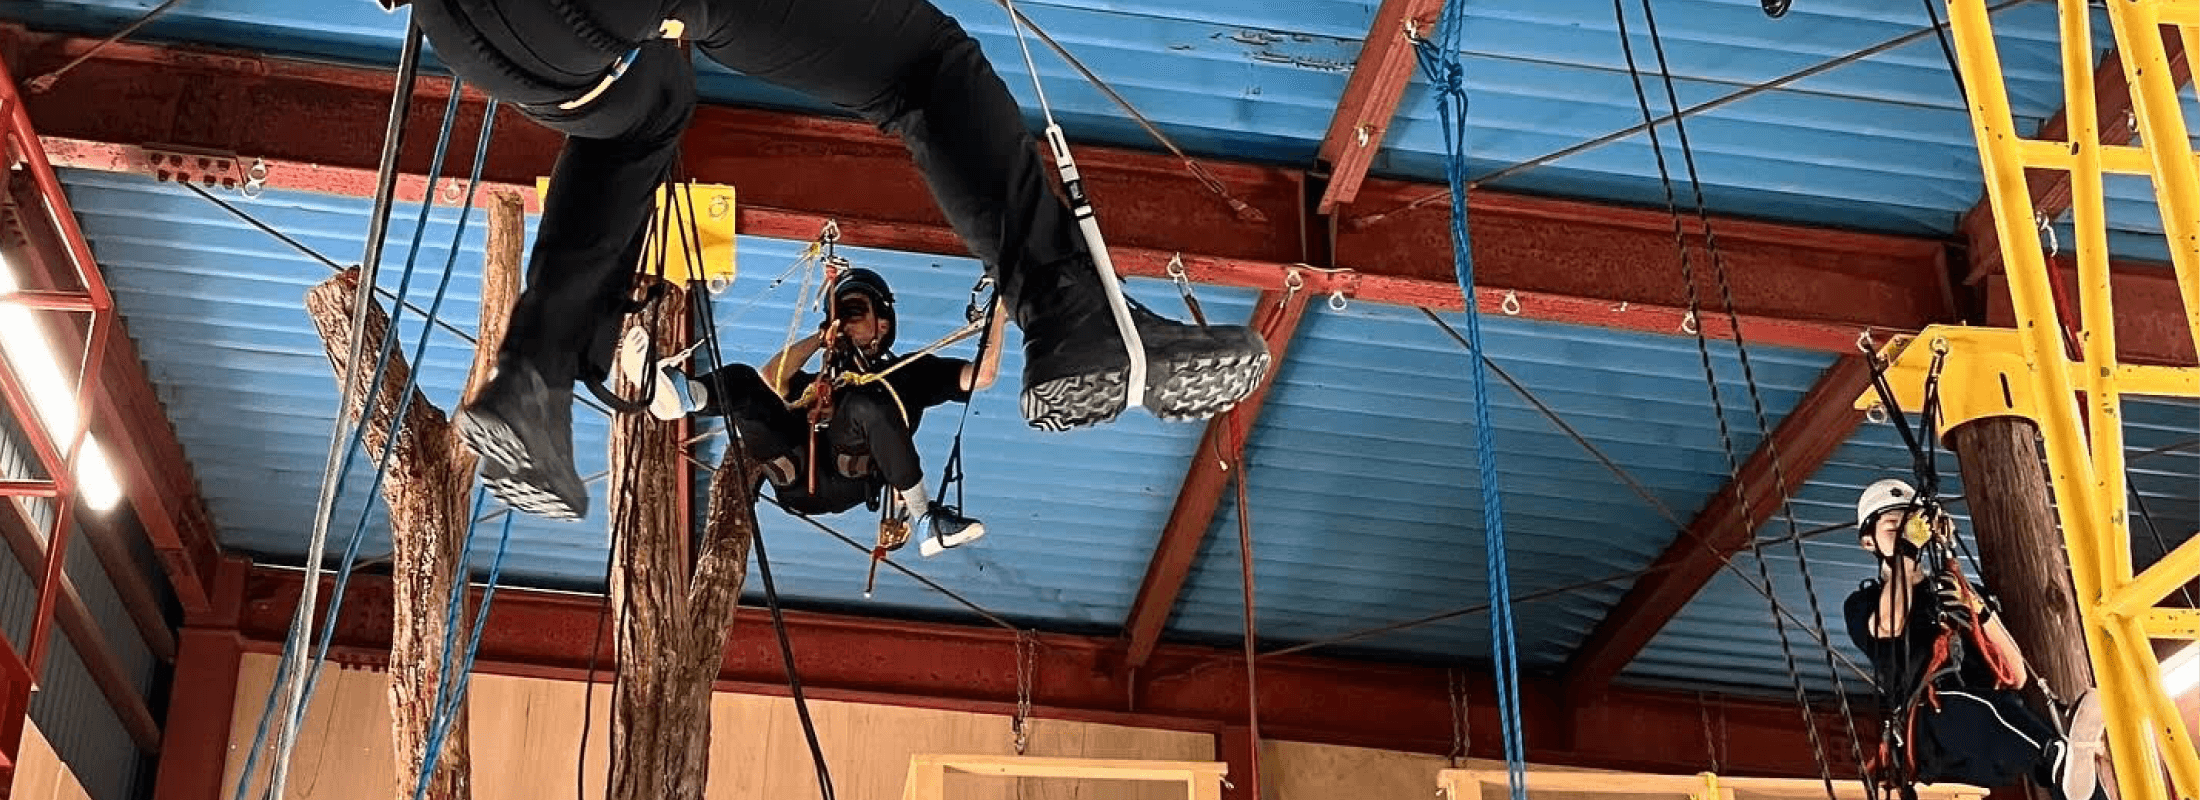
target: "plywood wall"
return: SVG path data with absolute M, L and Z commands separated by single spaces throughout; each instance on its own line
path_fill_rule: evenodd
M 89 800 L 89 794 L 40 732 L 33 726 L 26 726 L 19 749 L 17 767 L 9 797 L 13 800 Z
M 1339 746 L 1269 741 L 1262 745 L 1263 798 L 1270 800 L 1435 800 L 1439 772 L 1452 766 L 1448 759 L 1440 756 Z M 1631 796 L 1607 794 L 1591 795 L 1541 791 L 1530 794 L 1533 800 L 1630 800 Z M 1467 758 L 1459 768 L 1503 771 L 1503 762 Z M 1493 800 L 1509 796 L 1503 787 L 1486 788 L 1484 796 Z M 1465 797 L 1451 800 L 1477 800 L 1481 798 Z M 1558 769 L 1539 765 L 1536 769 Z
M 577 769 L 586 692 L 581 683 L 476 675 L 469 688 L 474 795 L 477 800 L 539 800 L 574 797 L 577 790 L 600 798 L 608 755 L 607 683 L 596 690 L 586 769 Z M 818 701 L 809 703 L 839 799 L 899 800 L 912 753 L 1010 754 L 1014 750 L 1007 716 Z M 388 800 L 396 796 L 385 674 L 331 669 L 324 672 L 293 760 L 288 796 L 300 800 Z M 719 694 L 713 708 L 711 800 L 776 800 L 817 796 L 815 772 L 793 704 L 789 699 Z M 1216 758 L 1212 735 L 1037 719 L 1029 750 L 1031 755 L 1207 761 Z M 952 774 L 949 796 L 974 800 L 1172 800 L 1184 795 L 1165 786 L 1089 781 L 1012 780 Z M 241 666 L 224 797 L 232 794 L 267 696 L 276 661 L 274 656 L 246 655 Z M 267 759 L 263 756 L 253 783 L 264 786 Z

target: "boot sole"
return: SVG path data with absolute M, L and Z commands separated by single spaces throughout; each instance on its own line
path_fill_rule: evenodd
M 1149 375 L 1163 376 L 1158 386 L 1150 383 L 1144 405 L 1158 418 L 1169 421 L 1204 420 L 1229 410 L 1253 391 L 1265 376 L 1271 357 L 1264 351 L 1196 356 L 1181 359 L 1149 361 Z M 1020 396 L 1020 408 L 1031 428 L 1057 432 L 1097 425 L 1114 420 L 1123 411 L 1127 369 L 1112 369 L 1103 372 L 1062 377 L 1026 388 Z
M 575 476 L 557 476 L 537 468 L 523 437 L 503 419 L 474 410 L 466 410 L 458 414 L 457 423 L 461 437 L 472 450 L 483 459 L 481 474 L 484 482 L 495 496 L 515 509 L 533 515 L 562 520 L 579 520 L 586 514 L 586 486 Z

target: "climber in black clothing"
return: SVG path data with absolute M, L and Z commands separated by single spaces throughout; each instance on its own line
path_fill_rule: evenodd
M 1929 574 L 1905 528 L 1920 511 L 1917 493 L 1901 480 L 1876 481 L 1862 493 L 1858 505 L 1859 543 L 1881 561 L 1880 575 L 1847 597 L 1844 610 L 1851 639 L 1872 663 L 1895 735 L 1882 758 L 1915 770 L 1909 777 L 1920 783 L 1952 782 L 1996 789 L 2029 779 L 2053 793 L 2056 800 L 2102 800 L 2106 796 L 2096 782 L 2103 727 L 2098 698 L 2088 690 L 2069 710 L 2062 729 L 2032 710 L 2018 693 L 2029 680 L 2024 658 L 1982 588 L 1950 573 Z M 1950 657 L 1935 662 L 1935 646 L 1946 630 Z
M 483 459 L 483 479 L 505 501 L 529 513 L 574 519 L 586 512 L 588 493 L 572 464 L 572 384 L 605 379 L 645 241 L 655 191 L 667 179 L 697 99 L 689 44 L 723 66 L 833 103 L 902 138 L 952 228 L 994 279 L 1005 312 L 1022 331 L 1025 360 L 1020 410 L 1034 428 L 1061 430 L 1107 422 L 1127 406 L 1131 359 L 1070 206 L 1058 197 L 1019 107 L 971 37 L 926 0 L 411 0 L 411 11 L 439 59 L 463 80 L 568 136 L 550 180 L 522 294 L 491 380 L 457 415 L 461 433 Z M 1262 339 L 1244 326 L 1193 326 L 1162 318 L 1133 303 L 1128 308 L 1148 365 L 1143 402 L 1162 419 L 1204 419 L 1235 405 L 1259 383 L 1270 361 Z
M 662 359 L 651 377 L 656 383 L 649 412 L 670 421 L 692 413 L 725 417 L 738 428 L 749 454 L 763 463 L 781 505 L 800 514 L 833 514 L 871 501 L 883 489 L 893 489 L 901 514 L 890 516 L 880 542 L 893 551 L 914 534 L 925 557 L 984 536 L 984 525 L 930 499 L 913 436 L 926 408 L 952 402 L 968 403 L 972 393 L 990 387 L 997 374 L 1005 317 L 996 313 L 984 336 L 978 362 L 927 354 L 905 357 L 892 354 L 897 324 L 893 294 L 883 278 L 870 269 L 852 268 L 835 280 L 828 292 L 834 311 L 820 331 L 790 345 L 758 368 L 735 363 L 692 378 L 681 372 L 678 355 Z M 878 383 L 831 388 L 826 403 L 830 412 L 812 463 L 809 406 L 814 404 L 819 374 L 803 367 L 822 352 L 846 373 L 883 374 Z M 631 328 L 617 363 L 630 385 L 639 385 L 639 366 L 647 363 L 645 330 Z

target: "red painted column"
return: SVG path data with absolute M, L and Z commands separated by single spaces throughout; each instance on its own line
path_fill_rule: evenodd
M 244 641 L 239 629 L 244 581 L 250 562 L 234 558 L 221 562 L 212 589 L 212 610 L 188 620 L 181 634 L 154 793 L 155 800 L 217 800 L 222 793 Z
M 1217 757 L 1227 765 L 1226 784 L 1222 795 L 1225 800 L 1258 800 L 1261 796 L 1257 756 L 1258 743 L 1253 736 L 1251 728 L 1244 725 L 1230 725 L 1217 735 Z

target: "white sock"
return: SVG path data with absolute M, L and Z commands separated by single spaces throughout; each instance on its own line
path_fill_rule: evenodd
M 897 490 L 899 495 L 906 509 L 907 516 L 912 519 L 920 517 L 927 513 L 931 502 L 924 486 L 921 482 L 906 489 Z

